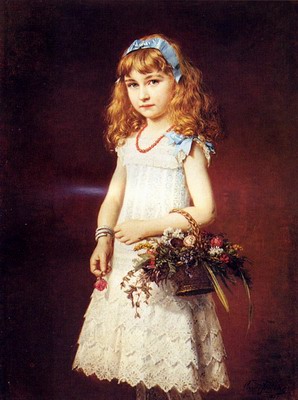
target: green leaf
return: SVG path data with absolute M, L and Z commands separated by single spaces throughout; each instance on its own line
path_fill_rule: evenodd
M 143 266 L 144 266 L 148 263 L 148 259 L 144 260 L 142 260 L 138 262 L 139 263 L 135 265 L 135 271 L 137 271 L 143 268 Z
M 138 255 L 139 257 L 140 258 L 144 260 L 146 259 L 147 260 L 151 258 L 151 255 L 147 253 L 142 253 Z

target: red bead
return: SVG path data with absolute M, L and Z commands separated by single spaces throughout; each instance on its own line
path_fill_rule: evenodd
M 142 133 L 146 127 L 148 125 L 144 125 L 138 133 L 136 137 L 136 149 L 141 153 L 146 153 L 150 151 L 153 148 L 161 141 L 164 136 L 164 134 L 159 137 L 153 144 L 148 147 L 144 149 L 140 148 L 139 144 L 139 140 Z M 169 132 L 174 127 L 170 127 L 166 132 Z

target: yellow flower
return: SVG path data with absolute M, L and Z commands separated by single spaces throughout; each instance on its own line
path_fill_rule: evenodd
M 154 244 L 147 241 L 148 242 L 141 242 L 136 245 L 135 244 L 134 251 L 138 251 L 144 249 L 154 249 Z
M 235 251 L 242 251 L 243 249 L 243 247 L 237 244 L 233 244 L 232 247 Z

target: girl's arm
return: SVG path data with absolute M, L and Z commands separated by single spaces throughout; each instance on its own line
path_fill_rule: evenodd
M 194 144 L 189 155 L 185 160 L 184 165 L 187 183 L 194 206 L 184 208 L 196 221 L 201 226 L 206 225 L 210 223 L 215 219 L 216 209 L 210 181 L 207 170 L 207 164 L 206 159 L 200 146 Z M 181 215 L 176 213 L 172 213 L 158 219 L 139 221 L 134 220 L 125 222 L 115 227 L 116 238 L 127 244 L 133 243 L 143 238 L 153 236 L 160 236 L 167 227 L 179 228 L 186 231 L 189 227 L 188 221 Z
M 99 210 L 97 221 L 97 226 L 107 225 L 113 229 L 118 219 L 118 218 L 122 205 L 124 195 L 126 179 L 126 170 L 119 158 L 118 157 L 117 165 L 111 180 L 107 194 Z M 96 276 L 104 275 L 108 268 L 108 264 L 111 258 L 113 251 L 113 239 L 110 235 L 98 238 L 97 245 L 90 259 L 90 271 Z

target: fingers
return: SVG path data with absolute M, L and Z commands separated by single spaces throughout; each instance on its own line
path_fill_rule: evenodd
M 107 260 L 107 257 L 104 255 L 97 255 L 93 256 L 93 254 L 90 260 L 90 269 L 91 273 L 95 275 L 97 277 L 101 277 L 106 275 L 111 271 L 111 267 Z
M 117 225 L 114 227 L 115 237 L 116 239 L 122 243 L 124 243 L 128 245 L 130 245 L 137 242 L 141 240 L 141 238 L 134 237 L 137 236 L 130 230 L 124 229 L 122 225 L 120 224 L 121 225 Z
M 113 230 L 114 230 L 115 237 L 123 236 L 123 232 L 121 232 L 121 225 L 116 225 Z
M 101 276 L 101 273 L 99 260 L 93 257 L 91 257 L 90 262 L 90 272 L 96 276 L 97 277 Z
M 114 227 L 114 231 L 115 235 L 114 235 L 116 239 L 123 243 L 126 243 L 129 239 L 130 238 L 126 237 L 121 227 L 121 225 L 117 225 Z
M 115 232 L 114 234 L 115 238 L 119 239 L 123 237 L 124 235 L 125 234 L 121 231 L 120 227 L 117 231 L 116 228 L 114 228 L 114 232 Z
M 125 244 L 130 245 L 136 242 L 136 240 L 128 239 L 130 240 L 126 240 L 125 243 Z
M 118 240 L 122 243 L 127 244 L 125 245 L 130 245 L 135 243 L 139 241 L 141 239 L 128 238 L 124 236 L 119 239 Z
M 114 236 L 122 243 L 128 244 L 128 240 L 129 241 L 131 240 L 125 236 L 120 236 L 118 237 Z
M 117 225 L 113 228 L 114 232 L 118 232 L 120 229 L 120 225 Z
M 106 273 L 107 269 L 107 260 L 106 256 L 102 256 L 100 259 L 100 269 L 102 273 L 103 277 Z

